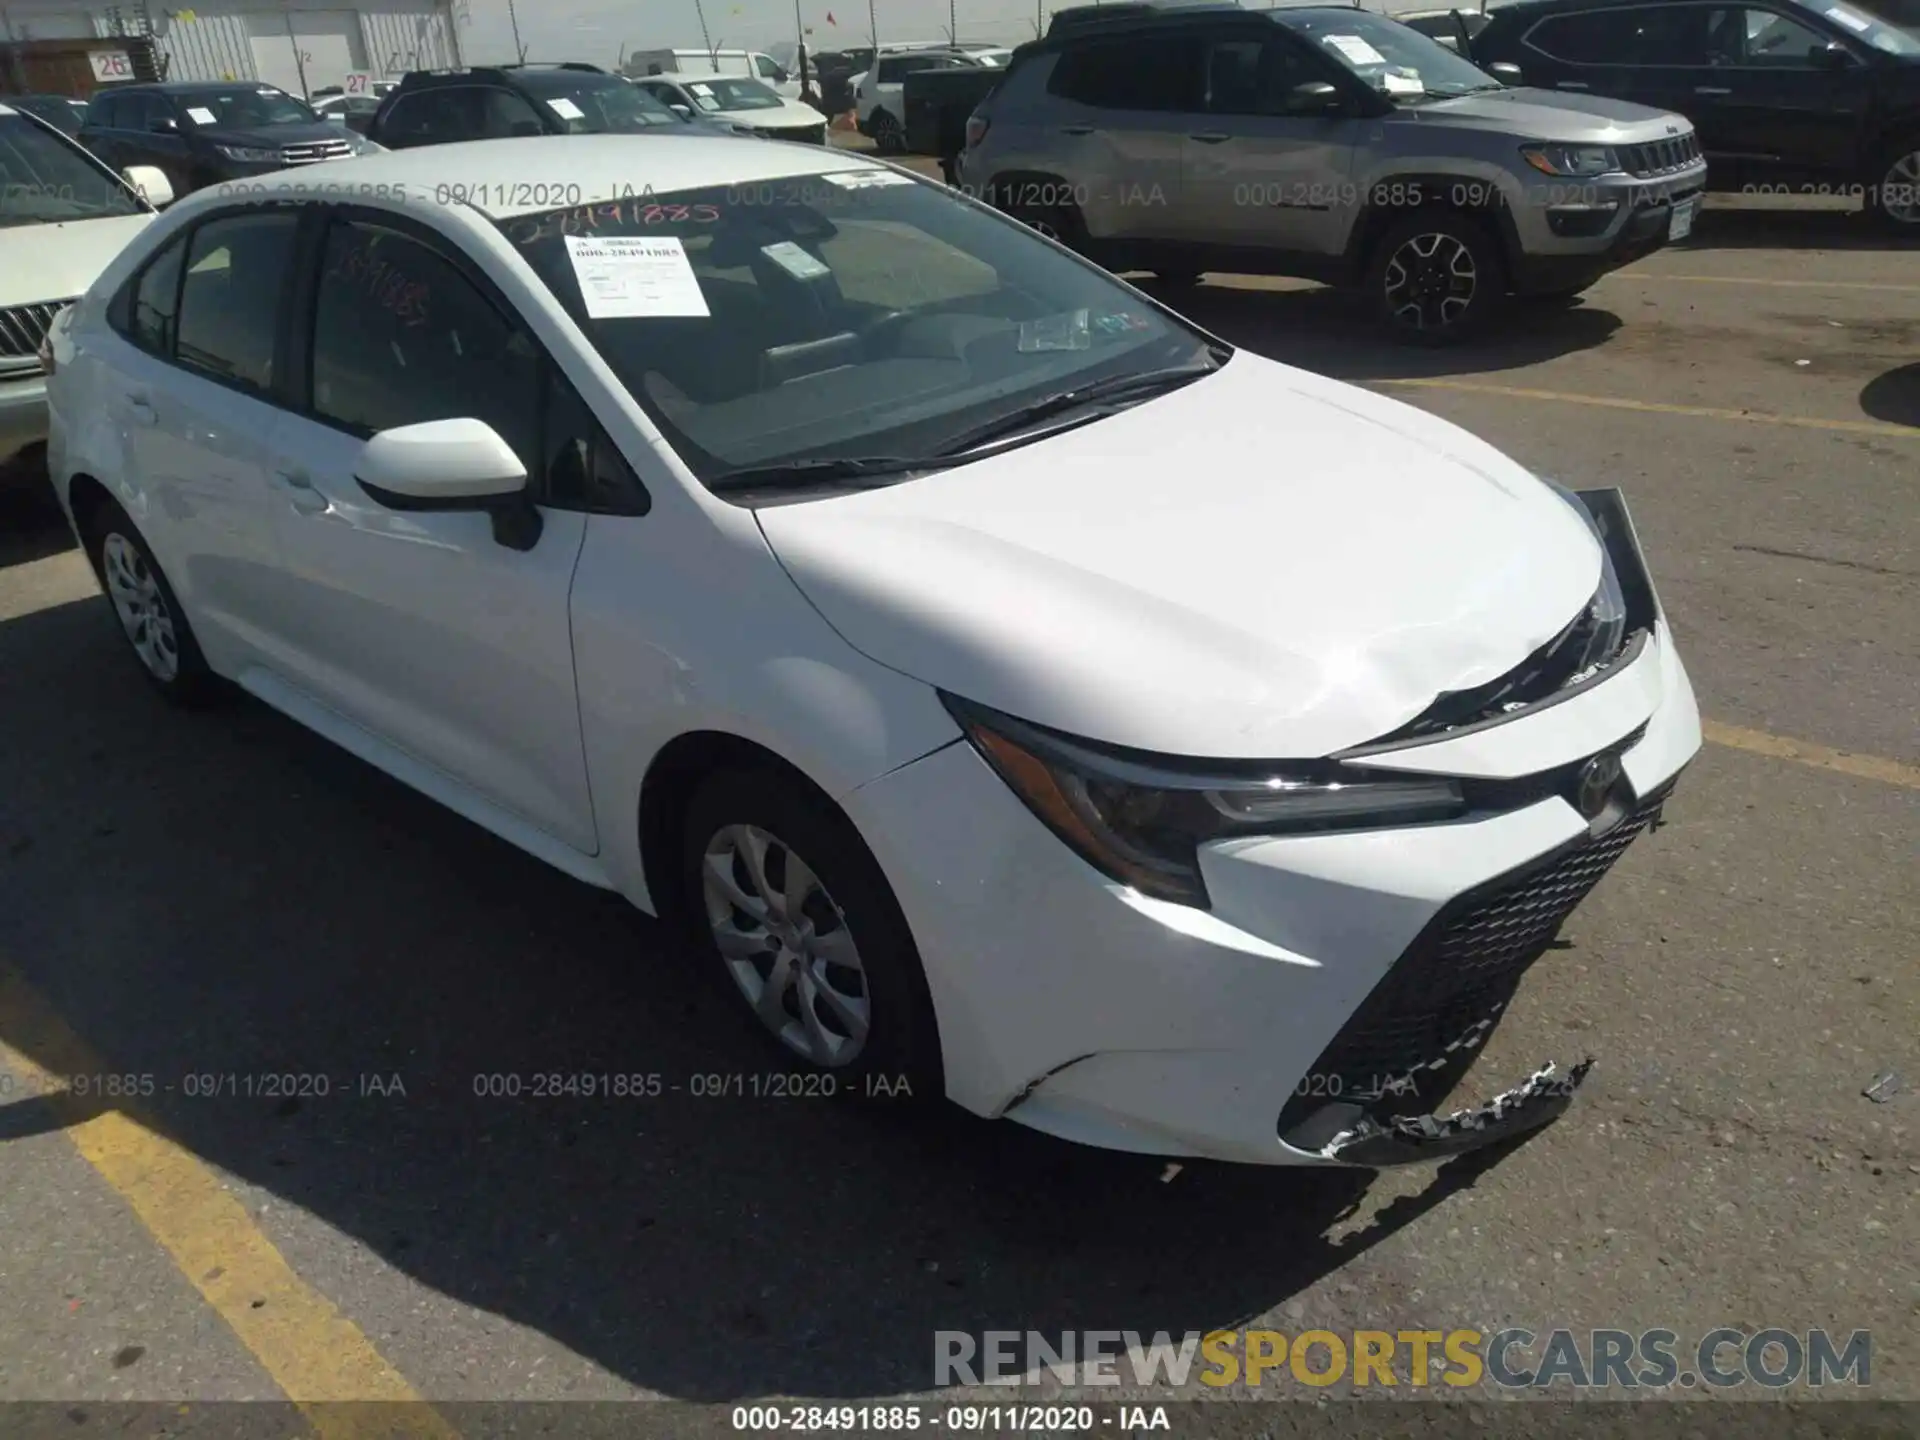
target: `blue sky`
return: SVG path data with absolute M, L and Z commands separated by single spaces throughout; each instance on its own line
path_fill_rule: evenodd
M 533 60 L 580 59 L 612 67 L 623 49 L 701 45 L 701 28 L 694 0 L 612 0 L 514 0 L 521 38 Z M 701 0 L 715 45 L 760 49 L 796 38 L 793 0 Z M 1030 0 L 953 0 L 961 40 L 1015 43 L 1032 37 L 1035 10 Z M 462 13 L 461 44 L 467 63 L 510 60 L 514 49 L 507 0 L 456 0 L 456 13 Z M 807 42 L 818 50 L 867 43 L 870 22 L 867 0 L 801 0 L 801 20 L 814 31 Z M 873 0 L 881 41 L 944 39 L 948 25 L 948 0 Z M 1042 0 L 1049 14 L 1057 0 Z

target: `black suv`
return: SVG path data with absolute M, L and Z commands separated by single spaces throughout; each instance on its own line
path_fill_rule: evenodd
M 178 196 L 213 183 L 364 153 L 373 147 L 338 124 L 321 118 L 303 102 L 274 87 L 256 82 L 129 84 L 95 92 L 78 137 L 83 145 L 116 170 L 140 163 L 164 170 Z
M 86 102 L 61 95 L 45 94 L 10 95 L 0 94 L 0 104 L 31 114 L 54 126 L 70 137 L 76 136 L 83 125 L 88 108 Z
M 1920 236 L 1920 35 L 1848 0 L 1750 0 L 1746 3 L 1714 3 L 1710 0 L 1520 0 L 1497 8 L 1472 42 L 1472 57 L 1480 66 L 1513 65 L 1527 86 L 1620 98 L 1683 114 L 1694 123 L 1708 161 L 1712 188 L 1767 193 L 1839 193 L 1861 195 L 1870 209 L 1905 233 Z
M 370 139 L 389 149 L 476 140 L 577 133 L 644 133 L 690 126 L 711 133 L 738 134 L 736 127 L 683 118 L 658 99 L 626 79 L 589 64 L 572 62 L 550 65 L 527 65 L 410 72 L 382 103 L 366 133 Z

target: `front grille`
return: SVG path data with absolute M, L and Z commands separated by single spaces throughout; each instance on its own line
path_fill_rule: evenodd
M 1659 141 L 1618 147 L 1622 168 L 1637 178 L 1653 178 L 1673 174 L 1697 162 L 1701 154 L 1696 134 L 1690 130 L 1684 135 Z
M 1417 1114 L 1435 1109 L 1490 1033 L 1529 968 L 1543 955 L 1568 917 L 1639 835 L 1658 819 L 1665 794 L 1647 800 L 1604 835 L 1580 841 L 1542 863 L 1457 900 L 1435 917 L 1390 969 L 1312 1067 L 1279 1118 L 1283 1134 L 1329 1101 L 1357 1103 L 1377 1114 Z
M 288 165 L 301 165 L 349 157 L 353 152 L 353 146 L 345 141 L 321 141 L 287 146 L 280 151 L 281 160 Z
M 61 300 L 0 309 L 0 377 L 15 379 L 39 373 L 38 349 L 58 313 L 74 301 Z

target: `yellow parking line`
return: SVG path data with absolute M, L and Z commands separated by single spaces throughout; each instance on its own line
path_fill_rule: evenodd
M 1889 283 L 1776 279 L 1732 276 L 1681 274 L 1637 270 L 1630 267 L 1612 272 L 1602 279 L 1609 280 L 1658 281 L 1759 286 L 1763 287 L 1828 290 L 1855 290 L 1920 294 L 1920 285 Z
M 1846 752 L 1817 744 L 1703 719 L 1702 729 L 1705 739 L 1715 744 L 1920 791 L 1920 768 L 1876 756 Z
M 15 972 L 0 966 L 0 1056 L 31 1093 L 50 1094 L 69 1121 L 66 1133 L 81 1154 L 125 1201 L 189 1280 L 307 1419 L 320 1440 L 382 1440 L 399 1436 L 457 1440 L 456 1433 L 377 1351 L 363 1332 L 299 1277 L 218 1177 L 179 1145 L 117 1108 L 96 1112 L 69 1078 L 115 1074 Z
M 1920 440 L 1920 427 L 1869 421 L 1857 421 L 1781 415 L 1773 413 L 1681 405 L 1436 378 L 1382 378 L 1368 384 L 1446 390 L 1519 399 L 1558 402 L 1593 407 L 1868 435 L 1905 440 Z

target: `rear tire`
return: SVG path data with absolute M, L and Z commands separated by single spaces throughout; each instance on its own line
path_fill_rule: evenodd
M 927 982 L 909 928 L 883 873 L 850 821 L 821 796 L 785 772 L 771 769 L 717 772 L 698 787 L 689 804 L 682 837 L 681 878 L 688 921 L 708 967 L 743 1015 L 796 1070 L 831 1081 L 838 1096 L 931 1102 L 945 1095 L 938 1032 Z
M 899 120 L 883 109 L 875 109 L 869 119 L 869 133 L 881 155 L 895 155 L 905 152 L 905 136 Z
M 88 554 L 132 654 L 149 682 L 170 702 L 194 709 L 219 697 L 218 683 L 205 659 L 185 613 L 156 558 L 123 508 L 110 500 L 100 500 L 83 520 Z
M 1920 131 L 1901 136 L 1884 151 L 1875 164 L 1868 185 L 1868 210 L 1879 223 L 1897 234 L 1920 239 Z
M 1403 342 L 1431 347 L 1457 343 L 1477 333 L 1504 308 L 1507 297 L 1506 265 L 1493 230 L 1475 216 L 1456 210 L 1432 207 L 1418 210 L 1393 223 L 1376 243 L 1367 271 L 1367 286 L 1380 320 L 1394 337 Z

